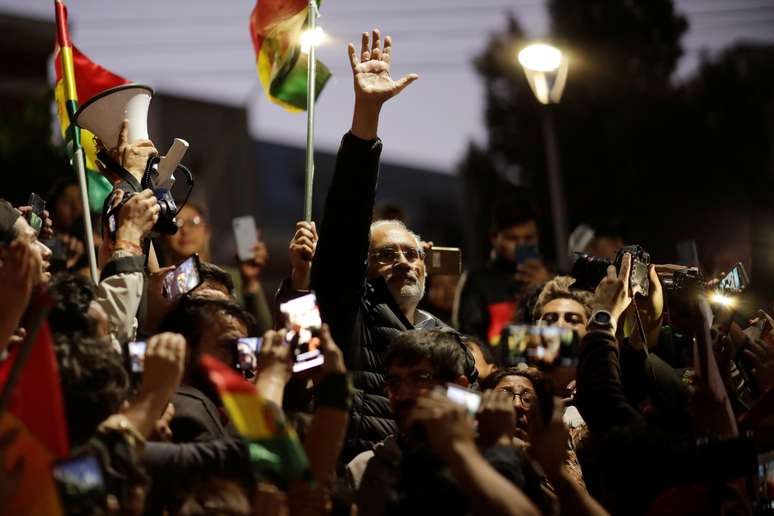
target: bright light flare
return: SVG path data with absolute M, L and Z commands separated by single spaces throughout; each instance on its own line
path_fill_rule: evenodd
M 714 304 L 720 305 L 729 308 L 733 308 L 736 304 L 736 298 L 734 297 L 728 296 L 718 291 L 714 291 L 709 296 L 709 301 Z
M 300 37 L 301 52 L 308 54 L 311 46 L 318 47 L 325 41 L 326 35 L 321 27 L 317 26 L 314 30 L 307 30 L 302 33 Z
M 538 72 L 552 72 L 558 70 L 561 64 L 562 58 L 562 53 L 558 48 L 542 43 L 535 43 L 523 48 L 518 54 L 518 59 L 521 65 L 528 70 Z

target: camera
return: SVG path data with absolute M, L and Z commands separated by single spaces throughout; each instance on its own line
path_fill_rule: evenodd
M 151 189 L 158 202 L 160 209 L 158 219 L 152 230 L 157 233 L 172 235 L 176 233 L 178 228 L 175 222 L 175 217 L 179 210 L 170 189 L 174 181 L 159 177 L 159 166 L 164 158 L 156 156 L 149 159 L 143 177 L 139 182 L 127 171 L 112 159 L 105 150 L 101 149 L 98 153 L 98 157 L 101 162 L 120 176 L 121 180 L 115 188 L 124 191 L 124 196 L 116 206 L 106 211 L 105 216 L 111 236 L 114 239 L 118 224 L 118 213 L 132 196 L 146 189 Z M 176 167 L 183 171 L 186 176 L 188 189 L 180 208 L 186 204 L 194 185 L 193 177 L 189 169 L 179 162 Z M 106 201 L 106 209 L 112 198 L 112 194 Z M 156 184 L 164 180 L 164 185 Z
M 613 264 L 618 272 L 620 270 L 624 255 L 629 252 L 632 259 L 631 266 L 630 285 L 633 292 L 647 296 L 650 288 L 649 274 L 648 270 L 651 263 L 650 255 L 639 245 L 630 245 L 620 248 L 613 262 L 606 258 L 592 256 L 585 253 L 577 253 L 570 275 L 576 279 L 575 288 L 593 291 L 602 279 L 606 276 L 608 267 Z

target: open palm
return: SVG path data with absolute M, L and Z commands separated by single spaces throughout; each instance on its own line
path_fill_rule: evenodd
M 363 33 L 362 40 L 361 55 L 357 56 L 355 47 L 351 42 L 348 46 L 348 51 L 353 72 L 355 93 L 358 100 L 372 102 L 381 104 L 399 93 L 409 84 L 419 77 L 415 74 L 409 74 L 396 81 L 391 78 L 390 71 L 392 42 L 388 35 L 385 39 L 383 48 L 381 48 L 380 33 L 378 29 L 374 29 L 369 49 L 369 33 Z

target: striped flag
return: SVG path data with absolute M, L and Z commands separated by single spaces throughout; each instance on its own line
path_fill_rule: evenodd
M 255 51 L 259 78 L 267 97 L 273 102 L 290 111 L 303 111 L 307 109 L 307 75 L 308 54 L 301 52 L 300 38 L 310 14 L 308 0 L 258 0 L 250 18 L 250 31 Z M 331 76 L 330 70 L 321 62 L 317 61 L 315 100 Z M 319 7 L 320 0 L 316 0 Z
M 256 471 L 263 473 L 271 473 L 279 480 L 285 482 L 292 480 L 310 478 L 309 465 L 305 452 L 294 430 L 286 422 L 279 408 L 267 402 L 257 391 L 255 386 L 248 382 L 231 368 L 211 356 L 205 355 L 201 358 L 201 364 L 210 381 L 215 387 L 232 422 L 239 433 L 249 444 L 251 460 Z
M 60 0 L 55 0 L 57 27 L 57 35 L 55 65 L 56 79 L 55 94 L 61 134 L 67 144 L 68 152 L 72 157 L 81 147 L 84 149 L 90 210 L 94 212 L 101 212 L 105 199 L 112 189 L 112 185 L 100 173 L 96 165 L 96 149 L 93 139 L 95 135 L 72 124 L 72 118 L 78 107 L 79 100 L 84 103 L 95 95 L 107 89 L 130 82 L 93 62 L 76 48 L 70 41 L 67 23 L 67 9 Z

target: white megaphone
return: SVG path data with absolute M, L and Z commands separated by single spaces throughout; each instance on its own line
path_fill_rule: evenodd
M 106 149 L 113 149 L 117 146 L 123 120 L 128 120 L 128 142 L 133 143 L 142 139 L 148 139 L 147 118 L 150 101 L 154 93 L 150 86 L 132 83 L 111 88 L 101 92 L 88 100 L 75 112 L 74 119 L 76 125 L 91 132 L 99 138 Z M 153 179 L 154 187 L 171 188 L 174 179 L 172 175 L 188 149 L 188 143 L 180 139 L 175 139 L 171 148 L 159 163 Z

